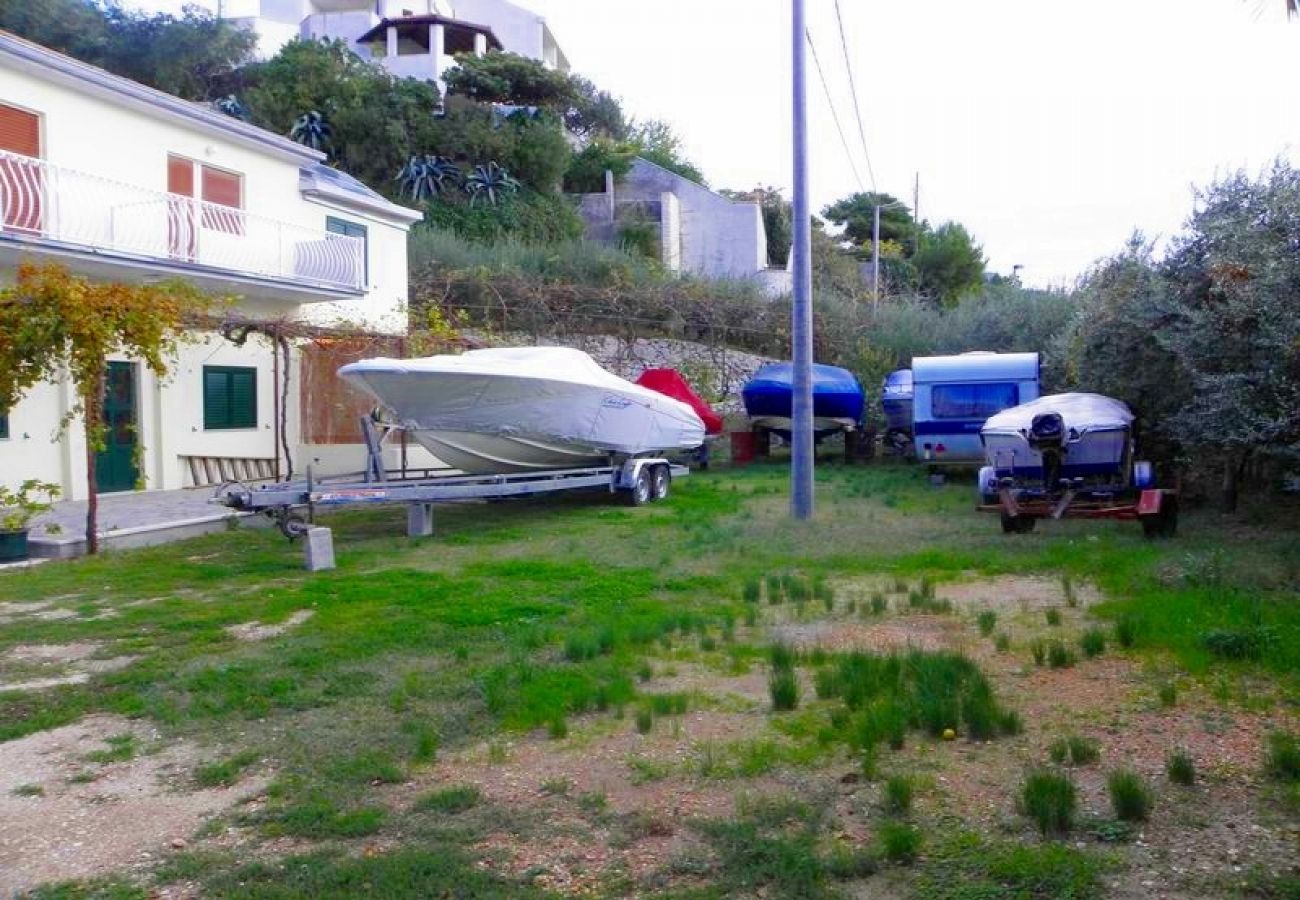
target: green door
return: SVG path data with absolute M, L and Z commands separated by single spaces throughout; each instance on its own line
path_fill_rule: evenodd
M 135 460 L 137 438 L 136 415 L 136 384 L 134 364 L 126 362 L 109 362 L 106 377 L 104 413 L 105 431 L 105 446 L 96 456 L 96 474 L 99 493 L 134 490 L 139 476 Z

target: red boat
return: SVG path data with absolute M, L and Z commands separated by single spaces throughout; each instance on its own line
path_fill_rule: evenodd
M 705 425 L 706 435 L 712 436 L 721 434 L 723 430 L 723 419 L 703 400 L 696 394 L 681 373 L 673 369 L 660 368 L 644 370 L 635 383 L 687 404 L 693 408 Z

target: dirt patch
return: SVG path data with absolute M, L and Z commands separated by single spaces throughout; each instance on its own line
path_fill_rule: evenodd
M 264 640 L 283 635 L 293 628 L 309 620 L 314 614 L 314 610 L 299 610 L 290 615 L 284 622 L 272 625 L 264 625 L 258 622 L 243 623 L 226 627 L 226 631 L 238 640 L 253 642 Z
M 88 641 L 53 645 L 19 645 L 12 648 L 0 657 L 0 691 L 21 691 L 40 690 L 56 686 L 84 683 L 97 674 L 119 670 L 133 663 L 139 657 L 130 655 L 106 658 L 91 658 L 103 648 L 101 643 Z
M 939 600 L 948 600 L 958 609 L 973 611 L 985 609 L 1027 612 L 1065 605 L 1067 601 L 1064 584 L 1060 579 L 1041 576 L 1006 575 L 996 577 L 936 585 L 936 595 Z M 1094 585 L 1078 582 L 1070 584 L 1077 606 L 1086 607 L 1101 601 L 1102 596 Z
M 185 789 L 197 756 L 193 747 L 183 742 L 157 747 L 160 736 L 147 725 L 114 716 L 90 716 L 77 723 L 0 744 L 0 895 L 7 896 L 46 882 L 93 877 L 120 870 L 150 867 L 171 851 L 174 842 L 186 841 L 207 816 L 231 805 L 255 786 L 251 781 L 231 788 L 191 791 Z M 112 749 L 108 739 L 126 735 L 149 751 L 128 759 L 97 764 L 86 760 L 87 755 Z
M 930 651 L 959 649 L 967 635 L 960 622 L 948 616 L 909 616 L 872 623 L 846 622 L 819 622 L 781 625 L 773 629 L 773 637 L 801 649 L 819 648 L 831 652 L 865 651 L 881 653 L 918 649 Z

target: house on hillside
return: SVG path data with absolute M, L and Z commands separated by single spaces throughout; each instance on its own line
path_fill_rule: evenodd
M 443 71 L 455 64 L 454 55 L 461 53 L 485 54 L 489 49 L 510 51 L 542 62 L 550 68 L 568 72 L 569 63 L 544 18 L 506 0 L 227 0 L 220 13 L 226 18 L 259 34 L 258 55 L 267 59 L 294 38 L 341 39 L 360 56 L 382 64 L 395 75 L 439 82 Z
M 760 205 L 756 202 L 733 200 L 638 156 L 627 174 L 617 179 L 607 171 L 604 192 L 579 195 L 579 210 L 585 222 L 589 239 L 611 244 L 625 242 L 630 234 L 649 228 L 655 241 L 658 259 L 672 272 L 711 278 L 747 279 L 759 282 L 767 293 L 776 296 L 790 291 L 790 276 L 785 268 L 771 268 L 768 264 L 767 238 Z
M 393 204 L 353 179 L 324 165 L 322 154 L 236 119 L 153 90 L 0 31 L 0 279 L 11 283 L 20 263 L 57 264 L 93 280 L 136 283 L 182 278 L 209 294 L 236 299 L 223 318 L 245 324 L 293 322 L 294 343 L 277 343 L 254 334 L 241 342 L 198 330 L 162 384 L 137 360 L 116 357 L 107 370 L 109 439 L 98 457 L 99 490 L 166 489 L 285 474 L 292 458 L 299 469 L 318 458 L 327 466 L 341 451 L 329 442 L 360 442 L 359 427 L 329 431 L 330 410 L 304 409 L 312 396 L 302 389 L 318 347 L 301 336 L 316 335 L 322 344 L 346 321 L 348 335 L 366 332 L 396 343 L 406 333 L 407 231 L 422 213 Z M 78 426 L 55 439 L 61 419 L 73 400 L 71 384 L 40 384 L 12 409 L 0 409 L 0 483 L 12 486 L 30 477 L 59 484 L 65 497 L 85 497 L 85 446 Z M 347 461 L 355 470 L 359 451 Z

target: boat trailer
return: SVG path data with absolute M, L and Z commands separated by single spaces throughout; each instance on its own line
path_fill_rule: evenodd
M 1027 533 L 1032 531 L 1039 519 L 1056 520 L 1066 518 L 1137 520 L 1148 538 L 1170 538 L 1176 535 L 1179 509 L 1178 493 L 1170 489 L 1147 488 L 1136 492 L 1122 492 L 1089 490 L 1081 484 L 1064 484 L 1055 492 L 1017 490 L 1009 483 L 1012 479 L 1003 479 L 997 494 L 997 502 L 983 502 L 977 507 L 979 511 L 999 514 L 1003 533 Z
M 243 512 L 258 512 L 272 519 L 286 537 L 293 539 L 304 537 L 313 529 L 316 509 L 362 504 L 405 503 L 408 507 L 408 535 L 413 537 L 433 535 L 433 505 L 437 503 L 482 500 L 490 501 L 575 490 L 601 490 L 622 496 L 630 505 L 638 506 L 666 498 L 673 479 L 688 476 L 689 468 L 658 457 L 613 458 L 603 466 L 521 473 L 481 475 L 429 474 L 431 470 L 421 470 L 419 475 L 385 469 L 381 448 L 386 433 L 401 430 L 396 426 L 377 426 L 369 416 L 360 418 L 367 451 L 366 472 L 317 479 L 309 466 L 304 479 L 251 486 L 238 481 L 220 484 L 210 502 Z

